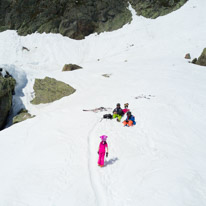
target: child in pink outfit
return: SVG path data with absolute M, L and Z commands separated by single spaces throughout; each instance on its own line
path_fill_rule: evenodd
M 104 165 L 104 161 L 105 153 L 106 151 L 106 158 L 108 155 L 108 146 L 106 141 L 107 137 L 106 135 L 102 135 L 101 137 L 100 135 L 101 140 L 102 140 L 99 145 L 98 154 L 99 154 L 98 165 L 101 167 L 105 166 Z
M 124 109 L 122 109 L 122 110 L 124 114 L 128 112 L 129 111 L 130 111 L 128 108 L 129 104 L 127 103 L 124 104 Z

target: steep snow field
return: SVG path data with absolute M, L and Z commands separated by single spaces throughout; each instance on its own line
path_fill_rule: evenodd
M 10 127 L 0 132 L 0 206 L 79 206 L 83 205 L 94 206 L 199 206 L 206 205 L 206 68 L 188 63 L 184 56 L 189 52 L 193 58 L 198 57 L 206 45 L 206 0 L 190 0 L 181 9 L 163 17 L 153 20 L 143 18 L 135 15 L 133 10 L 133 22 L 117 31 L 91 35 L 84 40 L 77 41 L 55 34 L 34 34 L 24 37 L 18 36 L 15 31 L 8 31 L 0 33 L 0 66 L 10 71 L 17 80 L 16 94 L 14 98 L 14 114 L 24 105 L 36 117 Z M 51 104 L 31 105 L 30 100 L 34 97 L 33 84 L 35 78 L 42 78 L 46 76 L 53 77 L 69 84 L 78 90 L 75 93 Z M 136 116 L 137 125 L 131 128 L 126 128 L 114 120 L 101 120 L 102 115 L 112 111 L 95 113 L 81 111 L 85 109 L 92 109 L 103 106 L 113 108 L 119 101 L 122 105 L 128 101 L 131 111 Z M 104 168 L 98 168 L 97 163 L 97 150 L 101 134 L 108 134 L 109 155 Z M 65 63 L 76 63 L 85 69 L 71 72 L 61 72 Z M 111 74 L 110 78 L 105 78 L 101 74 Z M 26 46 L 30 51 L 22 50 Z

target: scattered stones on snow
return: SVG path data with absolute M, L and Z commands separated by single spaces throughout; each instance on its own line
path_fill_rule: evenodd
M 151 99 L 151 98 L 156 96 L 152 95 L 147 95 L 141 94 L 143 95 L 136 96 L 135 99 Z

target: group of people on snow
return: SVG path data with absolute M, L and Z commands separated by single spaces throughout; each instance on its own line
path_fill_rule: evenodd
M 136 124 L 135 119 L 131 112 L 128 108 L 129 104 L 127 103 L 124 104 L 124 109 L 122 109 L 120 103 L 118 103 L 113 111 L 113 119 L 117 118 L 117 121 L 120 122 L 123 116 L 126 114 L 127 117 L 126 118 L 123 122 L 123 125 L 128 127 L 132 126 Z M 99 157 L 98 162 L 98 166 L 103 167 L 104 165 L 104 161 L 105 153 L 107 158 L 108 156 L 108 145 L 106 141 L 107 137 L 106 135 L 102 135 L 101 137 L 100 135 L 101 141 L 99 145 L 98 151 Z
M 124 109 L 121 108 L 120 104 L 119 102 L 116 106 L 116 107 L 113 111 L 113 119 L 117 118 L 117 121 L 120 122 L 125 113 L 127 116 L 127 118 L 123 121 L 123 125 L 126 126 L 132 126 L 136 124 L 135 119 L 135 118 L 132 114 L 130 110 L 128 108 L 129 104 L 127 103 L 124 104 Z

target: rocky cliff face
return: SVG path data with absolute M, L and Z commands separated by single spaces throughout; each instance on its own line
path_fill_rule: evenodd
M 130 0 L 130 2 L 133 7 L 136 11 L 138 15 L 141 15 L 147 18 L 157 18 L 157 17 L 165 15 L 174 11 L 178 9 L 188 1 L 186 0 Z
M 188 0 L 0 0 L 0 31 L 8 29 L 16 29 L 20 35 L 30 34 L 37 31 L 41 33 L 44 32 L 60 33 L 65 36 L 76 39 L 81 39 L 90 34 L 96 32 L 111 31 L 120 28 L 125 24 L 131 21 L 131 12 L 127 9 L 128 5 L 128 1 L 135 8 L 138 14 L 146 17 L 153 18 L 169 13 L 183 5 Z
M 0 74 L 0 130 L 4 127 L 10 110 L 12 106 L 12 95 L 14 92 L 16 82 L 14 78 L 11 76 L 10 75 L 2 76 L 1 71 Z

